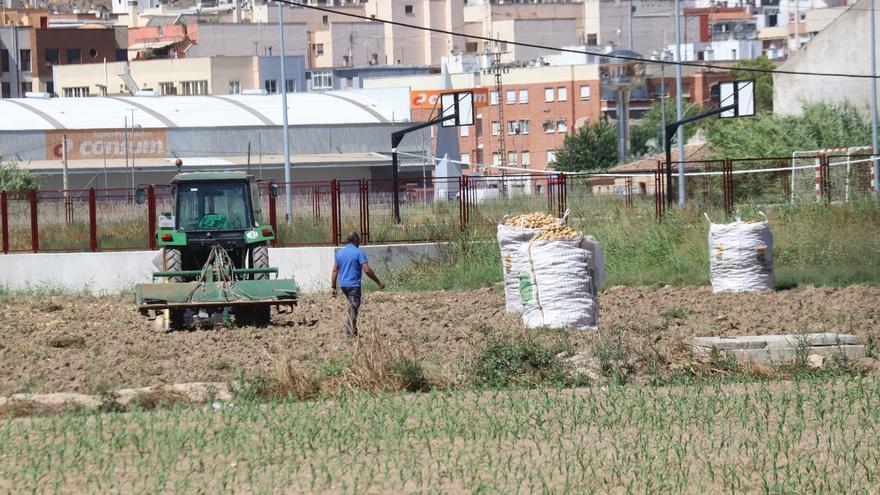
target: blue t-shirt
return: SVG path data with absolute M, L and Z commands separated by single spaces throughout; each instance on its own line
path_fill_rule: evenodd
M 362 266 L 368 263 L 365 253 L 358 247 L 352 244 L 349 244 L 338 251 L 335 256 L 335 261 L 339 268 L 338 275 L 339 286 L 342 288 L 361 287 Z

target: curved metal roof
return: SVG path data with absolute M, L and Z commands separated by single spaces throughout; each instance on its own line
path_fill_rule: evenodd
M 0 119 L 0 131 L 15 131 L 69 129 L 122 129 L 127 119 L 134 118 L 135 125 L 145 128 L 185 128 L 263 126 L 282 126 L 281 95 L 205 95 L 201 96 L 56 98 L 0 99 L 0 114 L 7 118 Z M 404 88 L 379 90 L 357 90 L 317 93 L 288 93 L 288 121 L 291 126 L 375 123 L 409 121 L 409 92 Z

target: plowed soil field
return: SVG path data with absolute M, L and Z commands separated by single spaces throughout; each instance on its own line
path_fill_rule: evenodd
M 239 373 L 264 373 L 272 370 L 272 356 L 286 354 L 309 368 L 352 353 L 355 343 L 343 335 L 344 300 L 322 295 L 306 296 L 291 314 L 273 314 L 273 326 L 264 329 L 223 327 L 166 333 L 154 331 L 148 321 L 138 314 L 130 297 L 114 296 L 18 296 L 0 299 L 0 393 L 74 391 L 91 393 L 112 388 L 182 382 L 235 380 Z M 671 367 L 689 358 L 687 344 L 691 336 L 814 332 L 829 331 L 855 333 L 864 340 L 880 338 L 880 287 L 854 286 L 840 289 L 801 288 L 769 294 L 713 295 L 709 287 L 613 287 L 601 293 L 600 333 L 621 331 L 639 369 L 641 357 L 651 356 L 663 366 Z M 422 361 L 429 373 L 446 377 L 455 376 L 487 338 L 528 335 L 551 342 L 565 341 L 575 349 L 588 349 L 599 336 L 594 332 L 525 331 L 518 317 L 503 313 L 503 295 L 497 287 L 464 292 L 366 293 L 360 321 L 361 332 L 375 332 L 388 349 L 404 350 Z

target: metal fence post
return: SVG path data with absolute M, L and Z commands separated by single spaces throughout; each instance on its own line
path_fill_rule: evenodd
M 625 207 L 630 209 L 633 208 L 633 179 L 630 175 L 625 178 L 625 188 L 624 192 L 625 198 Z
M 732 175 L 733 164 L 731 159 L 725 159 L 723 163 L 723 175 L 722 173 L 723 181 L 724 205 L 725 213 L 729 215 L 733 212 L 733 173 Z
M 365 178 L 361 178 L 359 184 L 360 231 L 363 244 L 369 242 L 369 213 L 368 200 L 369 190 L 367 181 Z
M 149 241 L 148 245 L 150 250 L 157 250 L 156 229 L 156 202 L 155 189 L 153 185 L 150 185 L 147 189 L 148 209 L 147 213 L 148 217 L 148 231 Z
M 332 243 L 335 247 L 339 245 L 339 197 L 337 180 L 333 179 L 330 184 L 331 200 L 332 232 Z
M 8 220 L 8 193 L 4 191 L 5 192 L 0 192 L 0 228 L 2 228 L 2 250 L 5 255 L 9 252 L 9 243 Z
M 558 209 L 557 216 L 562 217 L 566 209 L 567 189 L 567 176 L 563 173 L 559 173 L 559 186 L 557 192 L 557 205 Z
M 820 178 L 821 194 L 824 198 L 826 204 L 830 205 L 831 201 L 830 169 L 828 154 L 823 154 L 820 158 Z
M 277 223 L 277 199 L 272 193 L 274 182 L 273 180 L 268 183 L 269 213 L 269 222 L 275 234 L 275 238 L 271 242 L 272 247 L 277 247 L 279 234 Z
M 96 209 L 96 193 L 94 188 L 90 188 L 88 196 L 89 206 L 89 225 L 90 247 L 90 251 L 94 252 L 97 251 L 97 232 Z
M 663 188 L 665 183 L 663 162 L 658 160 L 654 175 L 655 183 L 655 215 L 658 222 L 661 222 L 664 214 L 665 204 L 663 192 Z
M 32 251 L 36 253 L 39 252 L 39 238 L 37 194 L 37 190 L 32 190 L 29 192 L 30 212 L 31 234 L 31 243 Z

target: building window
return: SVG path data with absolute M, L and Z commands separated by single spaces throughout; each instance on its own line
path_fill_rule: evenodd
M 587 34 L 587 45 L 594 46 L 598 45 L 598 38 L 597 34 L 593 33 L 589 34 Z
M 470 126 L 461 126 L 460 129 L 460 133 L 461 137 L 468 137 L 469 135 L 469 130 Z
M 470 164 L 471 163 L 470 154 L 471 153 L 462 153 L 461 158 L 461 163 L 466 166 Z
M 525 134 L 525 135 L 529 134 L 529 120 L 525 119 L 524 120 L 520 120 L 518 124 L 518 133 L 522 135 Z
M 516 120 L 512 120 L 507 122 L 507 131 L 508 135 L 514 135 L 518 133 L 518 123 Z
M 682 96 L 689 97 L 690 95 L 691 84 L 689 83 L 683 83 L 682 86 Z
M 519 102 L 520 104 L 524 104 L 528 103 L 528 89 L 520 89 L 519 92 Z
M 557 131 L 561 133 L 563 133 L 567 132 L 567 124 L 565 119 L 559 119 L 557 122 Z
M 544 132 L 547 133 L 553 133 L 555 130 L 555 124 L 553 120 L 548 119 L 546 120 L 545 120 L 543 124 Z
M 414 10 L 413 5 L 409 4 L 408 4 L 404 6 L 404 11 L 405 15 L 412 16 L 414 15 Z
M 95 48 L 93 48 L 89 50 L 89 56 L 94 59 L 95 58 L 97 58 L 98 54 L 98 50 Z
M 240 94 L 241 90 L 240 81 L 229 81 L 229 94 Z
M 323 56 L 324 54 L 324 44 L 322 43 L 318 43 L 314 45 L 315 49 L 315 52 L 317 56 Z
M 517 161 L 516 158 L 516 152 L 514 151 L 509 151 L 507 155 L 507 164 L 510 166 L 516 166 Z
M 507 91 L 506 89 L 506 104 L 515 104 L 516 102 L 516 91 L 512 89 L 508 89 Z
M 493 105 L 498 105 L 499 101 L 499 95 L 497 90 L 494 90 L 490 91 L 490 104 Z
M 501 41 L 499 45 L 499 49 L 501 53 L 507 53 L 508 49 L 508 46 L 506 41 Z
M 286 79 L 286 85 L 285 83 L 287 93 L 292 93 L 296 92 L 296 80 L 294 79 Z
M 475 127 L 476 134 L 476 138 L 478 139 L 482 139 L 483 135 L 483 121 L 482 117 L 479 113 L 476 119 L 474 127 Z
M 264 82 L 264 88 L 267 93 L 271 94 L 275 94 L 278 92 L 277 85 L 277 80 L 271 79 L 266 79 Z
M 546 153 L 547 159 L 547 163 L 550 164 L 554 162 L 555 162 L 556 155 L 556 151 L 554 150 L 548 150 Z
M 0 98 L 11 98 L 11 87 L 10 83 L 6 82 L 2 82 L 4 83 L 0 83 Z
M 491 130 L 492 136 L 498 136 L 500 132 L 500 123 L 497 121 L 493 121 L 491 124 Z
M 89 97 L 89 87 L 67 87 L 62 89 L 62 93 L 64 97 Z
M 45 87 L 46 88 L 45 92 L 51 94 L 49 95 L 54 95 L 54 81 L 50 81 L 46 82 Z
M 322 18 L 322 24 L 326 25 L 329 24 L 329 16 L 327 15 L 323 15 Z
M 99 94 L 101 97 L 105 97 L 108 95 L 107 86 L 103 85 L 97 85 L 98 91 L 99 89 Z
M 31 51 L 28 49 L 21 49 L 19 59 L 22 72 L 31 72 Z
M 180 94 L 185 95 L 203 95 L 208 94 L 208 84 L 207 80 L 200 80 L 196 81 L 180 81 Z
M 565 87 L 559 87 L 557 91 L 557 101 L 567 101 L 567 88 Z
M 77 48 L 68 48 L 67 51 L 67 64 L 78 64 L 82 63 L 81 54 L 81 49 Z
M 581 85 L 580 88 L 580 99 L 583 100 L 589 100 L 590 98 L 590 86 L 588 85 Z
M 554 100 L 554 89 L 552 88 L 545 88 L 545 102 L 553 102 Z
M 501 154 L 498 152 L 493 152 L 492 157 L 492 161 L 493 165 L 497 165 L 496 166 L 501 164 Z
M 479 47 L 478 42 L 466 42 L 465 49 L 466 53 L 475 53 L 478 51 Z
M 127 59 L 127 53 L 126 49 L 116 49 L 115 53 L 116 55 L 116 61 L 126 61 Z
M 45 63 L 47 66 L 59 64 L 59 49 L 53 49 L 45 49 L 44 53 Z
M 168 96 L 177 94 L 177 90 L 173 82 L 161 82 L 158 84 L 161 97 L 162 96 Z
M 333 89 L 332 74 L 331 72 L 318 72 L 316 73 L 312 73 L 311 79 L 312 89 L 316 91 L 330 90 Z
M 530 164 L 530 153 L 527 151 L 522 151 L 521 156 L 521 163 L 523 167 L 528 167 Z
M 29 93 L 33 90 L 31 82 L 22 82 L 21 85 L 21 95 L 22 97 Z
M 0 51 L 0 73 L 4 73 L 9 71 L 9 54 L 8 50 L 4 49 Z

